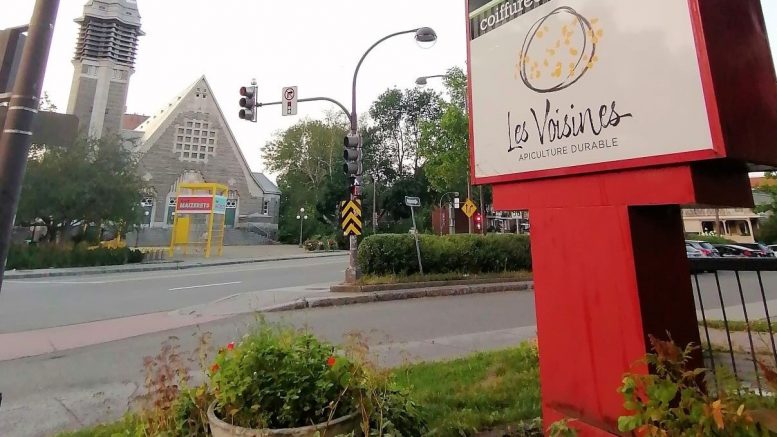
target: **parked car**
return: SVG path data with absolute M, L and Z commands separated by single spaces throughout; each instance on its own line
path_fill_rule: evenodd
M 715 245 L 716 248 L 720 253 L 722 257 L 735 257 L 758 258 L 763 257 L 760 251 L 755 251 L 749 248 L 738 245 Z
M 687 243 L 686 244 L 686 254 L 688 258 L 702 258 L 706 256 L 702 253 L 702 252 L 691 245 Z
M 702 241 L 692 240 L 686 240 L 686 245 L 689 245 L 702 253 L 704 257 L 720 257 L 721 255 L 715 246 L 710 243 Z
M 771 249 L 763 244 L 757 243 L 742 243 L 737 245 L 753 250 L 755 252 L 759 253 L 759 256 L 766 257 L 775 257 L 775 252 Z

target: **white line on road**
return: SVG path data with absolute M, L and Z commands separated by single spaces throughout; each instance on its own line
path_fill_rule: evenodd
M 242 284 L 241 280 L 234 282 L 229 282 L 225 283 L 211 284 L 192 286 L 172 288 L 167 291 L 176 291 L 194 289 L 200 288 L 204 288 L 220 286 L 231 285 Z

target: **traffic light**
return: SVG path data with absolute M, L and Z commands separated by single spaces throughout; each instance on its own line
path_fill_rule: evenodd
M 482 230 L 482 216 L 480 212 L 479 212 L 474 215 L 475 222 L 476 228 L 478 231 Z
M 242 96 L 239 103 L 241 108 L 239 113 L 239 117 L 244 120 L 253 122 L 257 122 L 257 113 L 256 109 L 258 88 L 255 84 L 250 86 L 245 86 L 240 88 L 240 95 Z
M 347 176 L 353 178 L 362 174 L 361 152 L 362 142 L 361 136 L 357 134 L 348 134 L 344 139 L 344 149 L 343 154 L 344 160 L 343 169 Z

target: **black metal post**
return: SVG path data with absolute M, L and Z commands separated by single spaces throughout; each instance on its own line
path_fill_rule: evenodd
M 0 289 L 1 291 L 5 264 L 10 246 L 11 235 L 25 169 L 32 138 L 32 128 L 37 112 L 60 0 L 38 0 L 33 13 L 28 36 L 16 80 L 9 103 L 7 117 L 0 136 Z

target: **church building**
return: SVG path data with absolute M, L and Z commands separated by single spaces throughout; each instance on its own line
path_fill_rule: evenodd
M 141 18 L 136 0 L 89 0 L 85 6 L 83 16 L 76 20 L 80 27 L 73 64 L 75 68 L 67 112 L 78 117 L 81 131 L 95 138 L 119 134 L 139 155 L 141 176 L 148 188 L 146 196 L 139 200 L 146 211 L 144 224 L 152 228 L 169 228 L 172 224 L 178 183 L 187 182 L 205 182 L 222 184 L 229 187 L 226 222 L 230 228 L 252 228 L 267 236 L 275 236 L 277 232 L 280 196 L 278 188 L 264 174 L 252 172 L 205 77 L 200 77 L 190 84 L 166 106 L 148 115 L 126 114 L 126 104 L 131 78 L 134 72 L 139 40 L 144 34 L 141 28 Z

